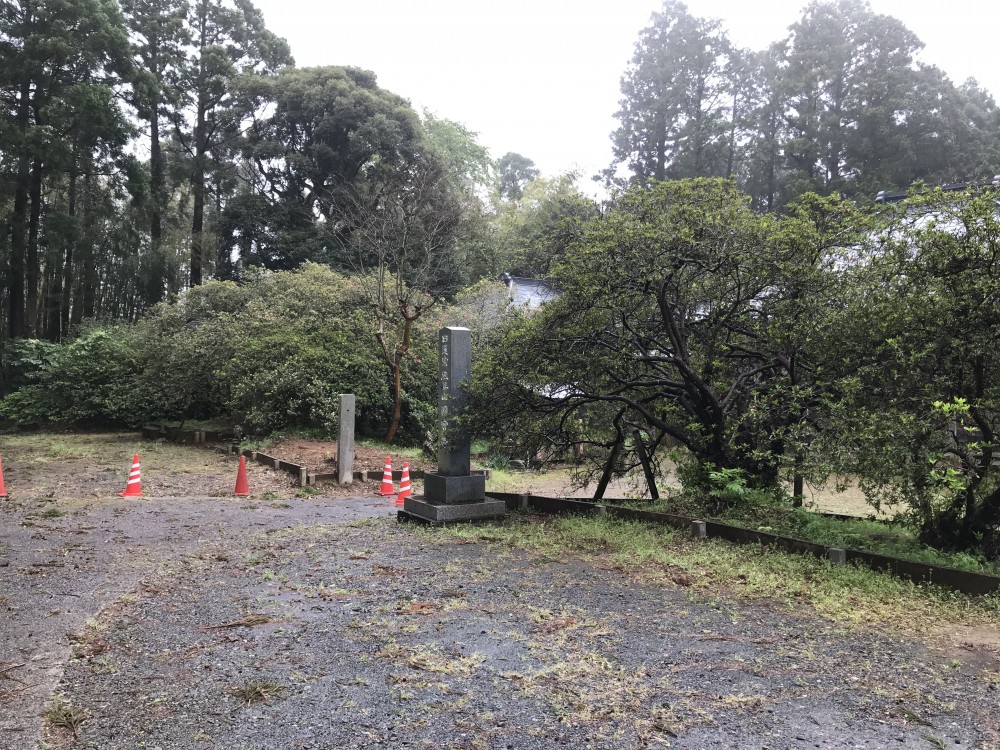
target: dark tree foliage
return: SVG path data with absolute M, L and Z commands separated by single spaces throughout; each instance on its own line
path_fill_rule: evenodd
M 657 183 L 628 191 L 607 214 L 591 224 L 582 241 L 572 247 L 554 275 L 562 297 L 510 328 L 506 337 L 479 366 L 477 390 L 483 429 L 525 431 L 542 444 L 593 443 L 606 473 L 618 470 L 622 447 L 638 430 L 648 436 L 648 451 L 655 455 L 667 443 L 685 446 L 693 458 L 692 477 L 719 470 L 739 470 L 752 486 L 775 488 L 785 453 L 803 454 L 823 390 L 817 370 L 830 290 L 822 278 L 831 246 L 848 238 L 843 205 L 816 200 L 783 222 L 751 212 L 746 196 L 727 180 L 698 180 Z
M 621 167 L 627 168 L 632 181 L 686 177 L 735 176 L 759 209 L 776 210 L 807 191 L 873 198 L 879 190 L 904 188 L 916 180 L 947 182 L 988 178 L 1000 170 L 1000 112 L 992 98 L 973 81 L 957 86 L 935 68 L 915 61 L 922 44 L 898 19 L 875 13 L 864 0 L 815 1 L 806 7 L 786 38 L 757 53 L 732 49 L 719 22 L 693 16 L 682 2 L 668 0 L 640 36 L 621 83 L 620 126 L 612 135 L 614 161 L 603 177 L 611 183 L 619 182 Z
M 2 203 L 7 230 L 3 236 L 2 252 L 7 270 L 6 334 L 13 338 L 43 334 L 59 339 L 65 323 L 64 289 L 72 286 L 74 240 L 65 233 L 77 227 L 79 177 L 85 173 L 92 178 L 109 167 L 126 142 L 128 130 L 114 96 L 114 86 L 130 73 L 123 19 L 115 0 L 21 0 L 0 3 L 0 164 L 6 178 Z M 64 232 L 47 255 L 48 228 L 43 226 L 46 189 L 56 181 L 68 180 L 67 218 L 63 223 Z
M 497 161 L 498 183 L 499 193 L 502 199 L 517 201 L 522 197 L 525 186 L 533 180 L 540 176 L 540 172 L 531 159 L 514 152 L 508 152 Z
M 964 194 L 933 192 L 915 196 L 889 213 L 885 229 L 875 236 L 867 254 L 848 271 L 840 346 L 830 365 L 841 370 L 846 393 L 853 393 L 843 444 L 851 448 L 844 457 L 846 468 L 861 474 L 870 497 L 880 503 L 903 502 L 911 507 L 927 542 L 939 547 L 976 551 L 991 557 L 1000 556 L 1000 468 L 997 443 L 1000 432 L 1000 357 L 997 346 L 1000 329 L 1000 225 L 995 190 Z
M 327 260 L 344 269 L 351 266 L 341 250 L 354 225 L 353 215 L 362 182 L 376 184 L 406 169 L 420 149 L 421 130 L 418 116 L 404 99 L 378 87 L 374 73 L 354 68 L 328 67 L 285 70 L 273 78 L 249 77 L 242 80 L 242 96 L 259 108 L 271 106 L 251 122 L 244 144 L 248 189 L 231 207 L 240 218 L 255 217 L 248 223 L 229 215 L 227 241 L 235 244 L 247 262 L 277 269 L 293 267 L 306 259 Z

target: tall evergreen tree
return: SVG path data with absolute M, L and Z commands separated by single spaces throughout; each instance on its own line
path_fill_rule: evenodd
M 525 186 L 541 174 L 533 160 L 514 152 L 508 152 L 497 161 L 498 179 L 498 189 L 501 198 L 517 201 L 522 197 Z
M 875 14 L 863 0 L 838 0 L 834 3 L 814 2 L 806 8 L 801 19 L 791 26 L 781 81 L 787 100 L 786 118 L 790 131 L 784 147 L 794 174 L 792 188 L 794 193 L 814 190 L 821 192 L 869 190 L 891 180 L 895 166 L 906 160 L 908 146 L 900 122 L 913 81 L 913 57 L 923 44 L 895 18 Z
M 189 280 L 191 286 L 199 285 L 203 280 L 206 242 L 204 237 L 206 204 L 210 180 L 221 164 L 226 147 L 235 142 L 241 121 L 247 113 L 239 108 L 239 101 L 233 96 L 235 79 L 239 76 L 272 74 L 293 61 L 287 43 L 266 29 L 262 13 L 248 0 L 195 0 L 188 21 L 193 48 L 181 77 L 181 84 L 189 98 L 186 122 L 176 118 L 176 132 L 190 158 L 190 181 L 193 204 Z
M 653 14 L 651 25 L 642 31 L 632 59 L 621 81 L 622 99 L 616 117 L 621 125 L 612 135 L 614 160 L 607 173 L 611 179 L 620 164 L 627 166 L 635 180 L 677 178 L 701 175 L 722 177 L 727 169 L 730 93 L 724 72 L 732 50 L 719 21 L 695 18 L 679 0 L 665 0 L 662 12 Z
M 43 264 L 38 252 L 43 210 L 43 184 L 53 170 L 73 171 L 77 157 L 105 142 L 120 139 L 123 128 L 117 106 L 111 92 L 128 68 L 127 40 L 122 17 L 115 0 L 11 0 L 0 5 L 0 94 L 6 103 L 0 114 L 6 121 L 0 129 L 6 136 L 0 146 L 13 166 L 13 197 L 9 219 L 7 332 L 12 338 L 37 334 Z
M 168 199 L 166 174 L 167 168 L 161 126 L 164 120 L 175 112 L 179 104 L 179 77 L 185 58 L 185 45 L 190 41 L 190 34 L 184 23 L 189 7 L 187 0 L 122 0 L 122 6 L 131 36 L 132 52 L 138 71 L 133 88 L 132 102 L 140 119 L 148 123 L 150 188 L 148 205 L 149 225 L 149 240 L 146 266 L 143 273 L 145 303 L 150 306 L 162 300 L 166 285 L 167 265 L 163 246 L 163 217 Z

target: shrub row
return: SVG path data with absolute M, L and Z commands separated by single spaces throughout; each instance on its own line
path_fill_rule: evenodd
M 135 325 L 90 324 L 62 346 L 38 341 L 11 341 L 2 352 L 7 394 L 0 403 L 0 417 L 16 424 L 56 424 L 87 427 L 134 426 L 149 420 L 228 419 L 253 434 L 292 428 L 330 428 L 336 420 L 339 393 L 350 392 L 357 394 L 359 433 L 377 437 L 387 424 L 391 406 L 387 369 L 378 350 L 369 316 L 367 300 L 358 281 L 309 263 L 295 272 L 264 274 L 241 285 L 214 281 L 188 291 L 175 303 L 159 305 Z M 434 330 L 440 319 L 429 316 L 421 322 L 404 374 L 405 395 L 403 437 L 411 442 L 424 439 L 434 412 L 436 363 Z

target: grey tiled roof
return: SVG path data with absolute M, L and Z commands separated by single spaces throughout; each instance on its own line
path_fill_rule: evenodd
M 558 298 L 559 293 L 552 284 L 544 280 L 521 277 L 512 277 L 508 274 L 503 274 L 502 279 L 510 291 L 513 305 L 533 310 L 539 308 L 543 303 Z

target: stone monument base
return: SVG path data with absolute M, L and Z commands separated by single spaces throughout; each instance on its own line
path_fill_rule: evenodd
M 465 503 L 485 500 L 485 475 L 447 476 L 436 473 L 427 473 L 424 477 L 424 489 L 425 497 L 434 501 L 448 504 Z
M 488 498 L 470 502 L 456 503 L 446 503 L 428 500 L 423 496 L 405 498 L 403 510 L 399 512 L 400 519 L 407 517 L 417 520 L 435 524 L 503 518 L 506 514 L 506 505 L 505 501 Z

